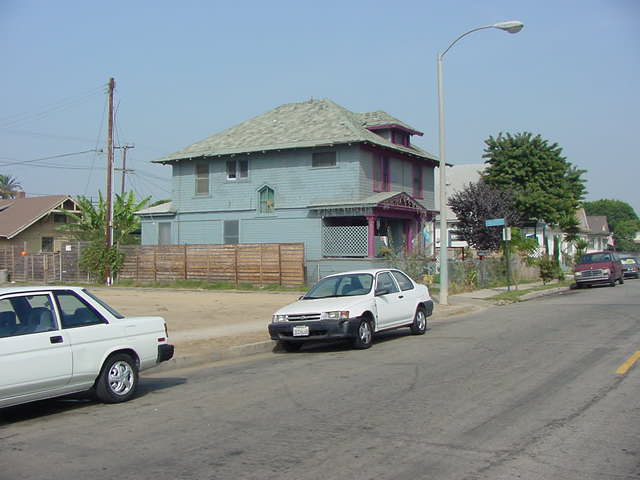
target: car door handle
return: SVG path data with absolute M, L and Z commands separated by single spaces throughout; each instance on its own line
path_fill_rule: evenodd
M 53 344 L 59 343 L 63 343 L 63 337 L 61 336 L 54 336 L 50 337 L 50 342 Z
M 405 297 L 403 295 L 398 295 L 400 296 L 397 298 L 401 299 Z

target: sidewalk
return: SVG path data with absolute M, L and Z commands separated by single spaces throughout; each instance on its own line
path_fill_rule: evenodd
M 175 321 L 168 311 L 166 316 L 168 321 L 170 341 L 176 345 L 176 357 L 153 370 L 160 371 L 185 367 L 249 355 L 274 351 L 276 343 L 269 338 L 267 328 L 271 312 L 276 310 L 273 305 L 284 305 L 294 300 L 298 294 L 285 294 L 254 292 L 237 292 L 231 293 L 198 291 L 182 291 L 179 296 L 192 296 L 186 300 L 191 303 L 198 303 L 205 310 L 208 302 L 223 310 L 231 308 L 220 304 L 220 295 L 231 295 L 230 301 L 245 306 L 258 303 L 260 307 L 253 316 L 247 314 L 241 315 L 228 311 L 224 317 L 225 321 L 215 321 L 213 312 L 206 323 L 201 322 Z M 506 291 L 507 287 L 478 290 L 449 296 L 449 305 L 439 305 L 437 294 L 433 296 L 435 304 L 433 315 L 429 318 L 429 322 L 438 323 L 459 315 L 474 313 L 496 306 L 486 299 Z M 534 298 L 568 289 L 563 287 L 539 292 L 532 292 L 524 297 Z M 542 285 L 542 281 L 519 286 L 519 290 L 526 290 Z M 170 311 L 172 309 L 168 291 L 161 293 Z M 229 318 L 233 318 L 233 323 L 229 323 Z M 95 292 L 102 296 L 104 292 Z

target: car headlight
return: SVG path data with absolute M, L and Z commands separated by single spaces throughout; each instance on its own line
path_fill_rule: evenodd
M 287 320 L 287 315 L 275 314 L 272 317 L 272 321 L 273 323 L 286 322 Z
M 610 269 L 602 269 L 602 273 L 605 275 L 609 275 L 610 273 Z
M 574 276 L 576 277 L 580 277 L 582 274 L 582 272 L 580 271 L 576 271 L 578 272 L 575 272 Z
M 328 312 L 323 312 L 321 316 L 322 319 L 348 319 L 349 317 L 349 311 L 330 311 Z

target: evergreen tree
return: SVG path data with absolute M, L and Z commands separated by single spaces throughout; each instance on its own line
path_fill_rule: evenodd
M 584 180 L 582 176 L 585 171 L 576 168 L 562 156 L 562 150 L 557 143 L 551 144 L 539 135 L 534 136 L 528 132 L 514 134 L 500 133 L 495 139 L 492 135 L 485 141 L 486 147 L 483 157 L 489 165 L 482 176 L 487 183 L 499 189 L 513 193 L 515 207 L 525 219 L 541 220 L 551 225 L 563 225 L 572 226 L 570 219 L 575 216 L 575 212 L 585 194 Z

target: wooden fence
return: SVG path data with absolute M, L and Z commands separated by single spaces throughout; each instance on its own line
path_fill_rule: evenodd
M 8 278 L 13 281 L 26 282 L 56 283 L 61 282 L 87 282 L 91 280 L 91 276 L 80 269 L 79 263 L 84 245 L 81 241 L 63 245 L 61 252 L 29 253 L 23 256 L 22 249 L 15 246 L 5 246 L 0 249 L 0 269 L 7 270 Z
M 256 285 L 276 284 L 286 286 L 297 286 L 305 284 L 304 263 L 304 245 L 300 242 L 287 244 L 187 245 L 148 246 L 122 246 L 121 250 L 125 253 L 124 263 L 117 279 L 144 282 L 169 282 L 179 280 L 197 280 L 215 283 L 225 282 L 237 285 L 244 283 Z M 60 252 L 50 253 L 31 253 L 22 257 L 20 249 L 9 246 L 0 249 L 0 269 L 6 269 L 10 280 L 47 283 L 68 282 L 88 282 L 92 277 L 81 269 L 79 262 L 85 245 L 81 243 L 64 244 Z
M 121 247 L 125 254 L 125 261 L 119 275 L 120 280 L 133 280 L 142 282 L 188 280 L 199 280 L 214 283 L 223 282 L 236 284 L 247 283 L 257 285 L 274 284 L 288 286 L 296 286 L 305 284 L 304 267 L 304 244 L 300 243 L 284 244 L 231 244 L 219 245 L 207 244 L 152 246 L 127 246 Z

